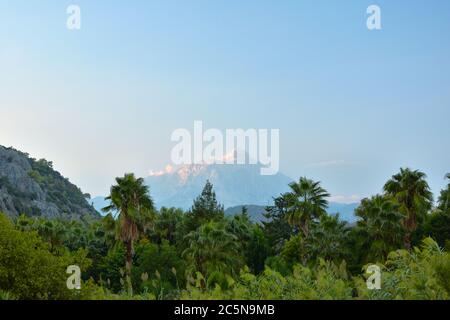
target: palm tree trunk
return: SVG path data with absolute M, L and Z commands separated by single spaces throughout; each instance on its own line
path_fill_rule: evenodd
M 411 236 L 413 232 L 417 229 L 417 218 L 415 213 L 408 210 L 408 215 L 404 223 L 406 231 L 406 233 L 404 238 L 404 242 L 405 248 L 409 251 L 410 251 L 412 247 L 411 240 Z
M 411 243 L 411 233 L 409 232 L 407 232 L 404 237 L 404 245 L 406 250 L 410 251 L 412 246 Z
M 125 242 L 126 248 L 126 280 L 128 292 L 131 297 L 133 295 L 133 291 L 131 279 L 132 256 L 132 242 L 130 241 Z
M 305 239 L 308 238 L 309 234 L 309 226 L 308 221 L 305 221 L 304 223 L 300 225 L 300 227 L 305 238 Z

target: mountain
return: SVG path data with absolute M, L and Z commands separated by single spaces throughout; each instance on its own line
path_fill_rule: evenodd
M 251 220 L 255 222 L 265 221 L 266 220 L 264 216 L 265 212 L 266 214 L 265 206 L 251 205 L 240 205 L 238 206 L 230 207 L 225 210 L 225 215 L 227 216 L 231 216 L 236 215 L 242 213 L 243 207 L 247 207 L 247 213 L 250 217 Z
M 187 165 L 174 169 L 168 165 L 165 172 L 154 173 L 145 179 L 146 184 L 150 186 L 151 193 L 158 207 L 167 206 L 189 209 L 192 205 L 193 200 L 200 194 L 207 180 L 213 184 L 218 199 L 226 208 L 248 203 L 249 204 L 265 206 L 272 203 L 272 198 L 288 190 L 288 185 L 292 179 L 280 173 L 270 176 L 264 176 L 260 174 L 260 165 L 221 165 L 215 164 L 205 165 Z
M 0 211 L 13 218 L 23 213 L 29 216 L 40 216 L 48 218 L 56 218 L 85 221 L 101 217 L 98 213 L 87 201 L 84 195 L 78 187 L 71 183 L 59 173 L 53 169 L 52 163 L 43 159 L 37 160 L 29 157 L 29 155 L 14 149 L 0 146 Z
M 292 179 L 280 173 L 270 176 L 264 176 L 260 174 L 261 165 L 233 165 L 203 164 L 201 165 L 185 165 L 175 168 L 168 165 L 164 171 L 156 172 L 152 172 L 149 176 L 145 178 L 145 182 L 150 188 L 150 192 L 155 204 L 158 208 L 165 207 L 175 207 L 187 210 L 191 208 L 194 199 L 200 195 L 208 179 L 213 185 L 218 199 L 226 208 L 241 205 L 245 203 L 262 206 L 270 205 L 274 196 L 277 196 L 288 190 L 288 185 Z M 97 197 L 90 200 L 98 212 L 106 203 L 103 197 Z
M 328 214 L 334 214 L 339 213 L 341 219 L 350 223 L 356 223 L 356 218 L 354 214 L 354 210 L 358 207 L 359 203 L 345 204 L 330 202 L 327 210 Z M 253 221 L 257 222 L 265 220 L 264 215 L 266 206 L 248 205 L 240 205 L 225 209 L 225 214 L 230 216 L 235 215 L 241 213 L 244 206 L 247 208 L 247 212 Z
M 145 179 L 145 183 L 149 186 L 151 195 L 157 207 L 177 207 L 186 210 L 190 209 L 194 200 L 201 192 L 207 180 L 211 180 L 218 199 L 227 209 L 225 213 L 230 215 L 240 213 L 244 203 L 248 207 L 249 213 L 254 221 L 262 221 L 266 206 L 273 204 L 273 198 L 289 190 L 288 184 L 294 180 L 281 173 L 271 176 L 261 176 L 260 171 L 261 165 L 232 165 L 204 164 L 202 165 L 186 165 L 175 168 L 169 165 L 164 171 L 153 172 Z M 355 221 L 353 211 L 358 204 L 350 204 L 330 203 L 328 212 L 333 214 L 339 212 L 342 219 L 351 222 Z M 102 196 L 91 200 L 95 208 L 99 211 L 108 204 Z

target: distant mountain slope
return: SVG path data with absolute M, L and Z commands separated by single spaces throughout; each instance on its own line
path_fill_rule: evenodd
M 339 213 L 341 219 L 350 223 L 356 222 L 356 218 L 354 214 L 354 210 L 356 209 L 359 204 L 358 203 L 348 204 L 343 204 L 330 202 L 327 211 L 330 214 L 334 214 Z M 265 220 L 264 215 L 266 206 L 249 205 L 245 205 L 248 211 L 248 213 L 252 220 L 256 222 L 263 221 Z M 240 205 L 232 207 L 226 209 L 225 214 L 230 216 L 233 215 L 240 214 L 244 205 Z
M 347 204 L 338 203 L 330 202 L 327 211 L 330 214 L 334 214 L 339 213 L 341 219 L 346 221 L 352 223 L 356 222 L 356 217 L 354 213 L 355 209 L 359 206 L 359 203 L 355 203 Z
M 45 160 L 37 160 L 30 158 L 28 154 L 16 150 L 12 148 L 6 148 L 0 145 L 0 212 L 4 212 L 9 216 L 14 218 L 23 213 L 29 216 L 42 216 L 48 218 L 59 218 L 71 220 L 87 220 L 100 217 L 93 207 L 86 201 L 85 197 L 78 187 L 71 183 L 59 173 L 52 168 L 52 163 Z
M 250 217 L 252 221 L 256 222 L 265 221 L 264 214 L 266 213 L 265 206 L 251 205 L 241 205 L 237 206 L 231 207 L 225 210 L 225 215 L 227 216 L 231 216 L 236 215 L 242 213 L 242 210 L 244 206 L 247 208 L 247 213 Z
M 144 179 L 150 187 L 151 194 L 155 201 L 158 207 L 166 206 L 173 207 L 178 207 L 188 210 L 192 205 L 193 201 L 201 192 L 207 180 L 210 180 L 213 185 L 218 199 L 226 208 L 247 203 L 264 206 L 272 203 L 272 198 L 288 190 L 288 185 L 292 179 L 280 173 L 272 176 L 261 176 L 259 165 L 221 165 L 214 164 L 210 165 L 193 165 L 183 166 L 175 170 L 167 170 L 166 172 L 152 175 Z

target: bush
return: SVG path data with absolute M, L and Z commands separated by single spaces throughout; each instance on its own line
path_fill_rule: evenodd
M 18 299 L 29 299 L 33 300 L 46 299 L 70 299 L 74 297 L 72 291 L 67 288 L 66 283 L 67 279 L 66 268 L 70 265 L 77 264 L 83 269 L 89 265 L 89 261 L 86 258 L 86 252 L 82 250 L 75 252 L 74 254 L 64 253 L 59 256 L 55 256 L 49 251 L 48 244 L 42 241 L 35 232 L 23 232 L 16 230 L 5 215 L 0 214 L 0 288 L 8 292 L 8 297 L 15 297 Z
M 405 250 L 399 250 L 390 253 L 386 262 L 382 268 L 382 277 L 381 290 L 368 290 L 365 281 L 361 278 L 356 280 L 356 285 L 358 289 L 359 297 L 365 299 L 396 299 L 419 300 L 438 300 L 449 299 L 450 295 L 450 255 L 440 249 L 436 242 L 430 238 L 426 238 L 422 243 L 421 247 L 415 248 L 412 253 Z
M 203 291 L 198 278 L 194 286 L 190 287 L 182 295 L 181 299 L 212 299 L 251 300 L 304 300 L 327 299 L 352 299 L 352 289 L 351 282 L 347 277 L 346 268 L 345 263 L 338 267 L 332 263 L 321 260 L 318 266 L 315 270 L 300 266 L 295 266 L 292 274 L 286 277 L 283 276 L 278 272 L 268 268 L 260 275 L 256 276 L 248 272 L 248 270 L 243 271 L 237 281 L 230 279 L 230 285 L 228 290 L 224 290 L 218 285 L 213 289 Z

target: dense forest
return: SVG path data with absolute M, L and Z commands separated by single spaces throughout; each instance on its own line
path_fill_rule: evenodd
M 72 221 L 22 215 L 13 220 L 0 213 L 0 299 L 358 299 L 450 299 L 450 174 L 448 186 L 434 199 L 423 172 L 402 168 L 382 186 L 382 193 L 363 200 L 355 213 L 358 218 L 356 225 L 351 225 L 334 215 L 326 214 L 328 193 L 319 182 L 304 178 L 290 184 L 290 192 L 274 197 L 272 206 L 268 207 L 265 222 L 252 222 L 244 207 L 241 214 L 225 216 L 223 207 L 216 197 L 213 185 L 207 182 L 202 192 L 193 202 L 192 208 L 188 212 L 174 208 L 155 209 L 150 190 L 141 179 L 129 174 L 116 179 L 108 198 L 111 205 L 103 209 L 106 215 L 100 219 L 89 221 Z M 69 265 L 78 265 L 82 272 L 81 290 L 69 290 L 66 283 L 68 276 L 66 270 Z M 369 290 L 366 283 L 368 276 L 367 267 L 374 264 L 381 268 L 381 290 Z

